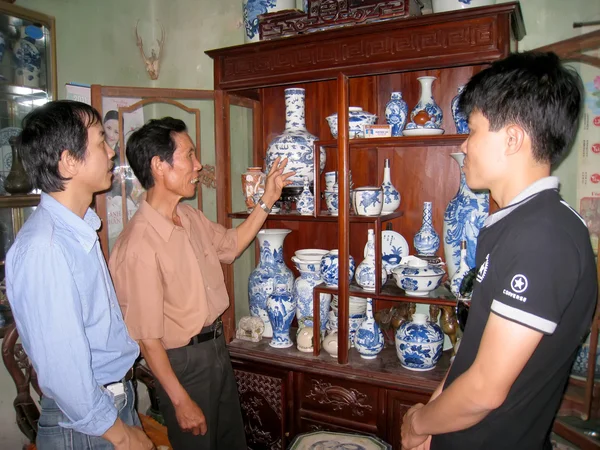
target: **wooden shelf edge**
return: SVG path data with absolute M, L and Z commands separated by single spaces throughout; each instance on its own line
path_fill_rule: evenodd
M 391 147 L 448 146 L 453 146 L 460 145 L 469 136 L 460 134 L 445 134 L 438 136 L 408 136 L 384 138 L 362 138 L 349 140 L 349 148 L 368 148 Z M 338 142 L 336 138 L 331 140 L 326 140 L 316 141 L 313 145 L 328 148 L 337 148 Z
M 317 215 L 302 215 L 295 211 L 290 212 L 282 213 L 273 213 L 268 215 L 267 221 L 277 220 L 278 221 L 301 221 L 324 222 L 337 222 L 339 215 L 332 215 L 325 211 L 321 211 L 321 213 Z M 403 211 L 394 211 L 396 212 L 380 216 L 368 216 L 350 215 L 350 223 L 369 223 L 384 222 L 398 218 L 403 216 Z M 243 212 L 234 212 L 228 214 L 228 217 L 234 219 L 246 219 L 251 213 Z
M 9 208 L 30 207 L 37 206 L 40 201 L 40 194 L 26 194 L 24 195 L 0 195 L 0 208 Z
M 407 302 L 425 304 L 432 304 L 444 306 L 456 306 L 457 299 L 453 296 L 447 288 L 441 286 L 434 291 L 439 295 L 428 297 L 412 296 L 404 294 L 405 292 L 391 283 L 387 283 L 382 291 L 378 293 L 371 291 L 367 291 L 354 284 L 350 284 L 350 296 L 354 296 L 364 298 L 370 298 L 383 301 L 403 302 Z M 338 288 L 328 287 L 322 284 L 314 287 L 314 292 L 321 293 L 338 294 Z

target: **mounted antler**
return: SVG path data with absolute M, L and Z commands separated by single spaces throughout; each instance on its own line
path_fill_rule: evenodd
M 143 41 L 138 32 L 138 27 L 139 19 L 137 23 L 136 22 L 135 32 L 137 43 L 139 49 L 142 57 L 146 66 L 146 70 L 152 80 L 156 80 L 159 76 L 160 64 L 160 59 L 162 52 L 166 36 L 165 31 L 161 23 L 161 38 L 156 40 L 158 44 L 159 48 L 157 53 L 153 47 L 149 58 L 144 51 L 143 45 Z

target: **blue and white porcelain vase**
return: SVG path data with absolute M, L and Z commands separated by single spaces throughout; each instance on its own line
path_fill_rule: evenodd
M 439 248 L 440 241 L 439 237 L 432 224 L 432 202 L 424 202 L 422 225 L 420 229 L 414 237 L 413 243 L 418 255 L 429 256 L 434 256 Z
M 266 152 L 267 174 L 277 157 L 289 159 L 284 172 L 294 171 L 295 175 L 287 179 L 292 183 L 287 188 L 296 188 L 300 191 L 304 184 L 304 177 L 308 178 L 309 186 L 314 183 L 314 165 L 313 144 L 317 137 L 308 132 L 305 127 L 305 90 L 301 88 L 290 88 L 285 90 L 286 116 L 286 123 L 284 132 L 272 140 Z M 325 148 L 320 147 L 320 173 L 325 168 L 326 155 Z
M 308 179 L 307 177 L 304 177 L 304 183 L 303 190 L 298 199 L 296 203 L 296 207 L 301 215 L 313 215 L 314 211 L 314 197 L 310 190 Z
M 433 369 L 442 355 L 444 336 L 442 330 L 439 325 L 428 321 L 428 316 L 424 314 L 413 314 L 412 321 L 403 321 L 397 330 L 395 336 L 395 340 L 396 352 L 402 366 L 408 369 L 418 371 L 425 371 Z
M 285 264 L 283 258 L 283 243 L 286 236 L 292 231 L 288 229 L 262 229 L 257 235 L 260 247 L 260 258 L 259 263 L 249 276 L 248 284 L 250 313 L 253 316 L 261 318 L 265 324 L 265 329 L 263 333 L 263 337 L 272 337 L 272 328 L 267 311 L 267 302 L 269 295 L 274 292 L 274 286 L 281 284 L 285 284 L 290 293 L 293 287 L 294 277 L 292 272 Z
M 292 293 L 296 304 L 296 316 L 299 324 L 306 326 L 313 327 L 314 308 L 313 299 L 313 293 L 314 287 L 322 283 L 319 264 L 315 262 L 306 262 L 294 256 L 292 260 L 300 272 L 300 276 L 295 280 Z M 329 319 L 329 311 L 332 295 L 330 294 L 320 294 L 320 309 L 319 316 L 321 333 L 324 333 Z
M 437 105 L 432 95 L 432 84 L 438 78 L 431 76 L 425 76 L 417 78 L 421 86 L 421 93 L 419 101 L 411 112 L 410 116 L 411 122 L 414 122 L 414 118 L 420 111 L 425 110 L 429 117 L 429 121 L 437 128 L 441 128 L 443 117 L 442 109 Z
M 41 56 L 36 44 L 36 40 L 43 37 L 43 32 L 41 28 L 33 25 L 29 25 L 20 27 L 20 37 L 13 46 L 13 52 L 16 63 L 15 76 L 15 84 L 23 86 L 38 88 L 40 85 Z
M 390 163 L 389 159 L 385 159 L 384 174 L 382 186 L 383 192 L 383 204 L 381 214 L 387 214 L 392 213 L 398 209 L 400 205 L 401 201 L 401 197 L 399 191 L 395 188 L 391 182 L 390 167 Z
M 403 100 L 401 92 L 391 92 L 391 98 L 386 105 L 385 112 L 386 123 L 392 125 L 391 132 L 391 136 L 402 136 L 402 131 L 406 124 L 408 113 L 408 108 L 407 103 Z
M 322 257 L 320 264 L 320 270 L 322 279 L 328 287 L 338 287 L 339 257 L 339 250 L 331 250 L 331 251 Z M 352 255 L 349 255 L 349 281 L 351 281 L 354 275 L 355 269 L 355 263 Z
M 295 0 L 243 0 L 242 3 L 244 27 L 245 31 L 244 35 L 246 43 L 259 41 L 259 27 L 258 16 L 262 14 L 288 9 L 295 9 Z
M 460 260 L 460 244 L 462 240 L 467 241 L 467 263 L 470 269 L 475 267 L 475 257 L 477 238 L 480 230 L 489 214 L 489 195 L 488 191 L 474 192 L 469 189 L 463 169 L 464 153 L 460 152 L 449 155 L 458 163 L 460 170 L 460 184 L 457 193 L 447 206 L 444 216 L 443 232 L 444 242 L 444 251 L 448 274 L 451 278 L 458 268 Z
M 275 292 L 270 295 L 267 301 L 267 312 L 272 328 L 273 337 L 269 345 L 276 348 L 287 348 L 292 346 L 293 344 L 289 334 L 291 324 L 296 312 L 296 303 L 286 284 L 281 282 L 275 286 Z
M 460 295 L 460 289 L 463 278 L 465 277 L 470 270 L 467 261 L 467 242 L 463 240 L 460 244 L 460 262 L 458 268 L 451 277 L 450 285 L 450 289 L 453 294 L 458 298 L 468 299 L 470 296 L 469 294 L 466 298 Z
M 372 299 L 368 297 L 367 302 L 367 314 L 366 318 L 362 323 L 356 332 L 354 339 L 354 345 L 362 359 L 374 359 L 380 353 L 384 346 L 384 336 L 382 331 L 373 316 Z
M 456 128 L 457 134 L 469 134 L 470 132 L 468 125 L 468 119 L 464 113 L 459 109 L 459 104 L 462 93 L 464 90 L 465 86 L 458 86 L 458 94 L 452 99 L 451 104 L 451 109 Z
M 375 243 L 374 230 L 369 228 L 368 232 L 367 253 L 363 261 L 357 266 L 355 274 L 355 279 L 358 285 L 363 289 L 367 291 L 375 291 L 376 274 L 375 261 Z M 387 274 L 382 263 L 381 274 L 381 285 L 385 284 L 387 278 Z

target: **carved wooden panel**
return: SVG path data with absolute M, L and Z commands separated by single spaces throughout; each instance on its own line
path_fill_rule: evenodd
M 237 382 L 245 429 L 248 448 L 252 450 L 274 450 L 284 449 L 283 428 L 285 422 L 284 417 L 284 382 L 282 378 L 236 369 L 234 371 Z
M 426 404 L 430 397 L 422 395 L 388 390 L 387 411 L 388 424 L 387 429 L 388 431 L 387 442 L 391 444 L 393 449 L 398 449 L 402 448 L 401 443 L 401 428 L 403 417 L 408 410 L 415 404 L 420 403 Z

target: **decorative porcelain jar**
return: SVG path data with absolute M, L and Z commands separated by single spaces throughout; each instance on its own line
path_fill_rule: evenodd
M 432 224 L 432 202 L 424 202 L 422 225 L 420 229 L 414 237 L 414 241 L 413 243 L 416 250 L 419 255 L 428 256 L 434 256 L 439 247 L 440 241 L 439 237 Z
M 296 278 L 292 291 L 296 307 L 296 315 L 298 320 L 303 322 L 307 326 L 313 326 L 314 309 L 313 298 L 313 293 L 314 287 L 322 283 L 322 279 L 320 273 L 320 259 L 308 260 L 293 256 L 292 260 L 296 266 L 300 273 L 300 277 Z M 320 294 L 320 331 L 324 332 L 327 326 L 329 309 L 331 300 L 331 294 Z
M 444 12 L 454 10 L 476 7 L 492 5 L 496 3 L 496 0 L 432 0 L 432 8 L 434 13 Z
M 408 108 L 407 103 L 403 100 L 401 92 L 391 92 L 391 98 L 386 105 L 385 110 L 385 114 L 386 122 L 392 126 L 391 132 L 392 136 L 402 136 L 402 131 L 406 124 L 408 113 Z
M 13 46 L 13 53 L 16 61 L 15 78 L 15 84 L 25 86 L 36 88 L 40 86 L 41 55 L 36 45 L 36 40 L 43 38 L 43 32 L 41 28 L 33 25 L 20 26 L 20 37 Z
M 313 332 L 313 326 L 300 326 L 297 331 L 296 340 L 296 344 L 299 351 L 308 353 L 313 352 L 313 339 L 314 341 Z
M 404 290 L 407 295 L 414 296 L 426 296 L 440 285 L 445 272 L 441 267 L 430 265 L 426 263 L 421 267 L 415 266 L 411 264 L 402 264 L 392 270 L 392 273 L 396 282 L 397 286 Z
M 437 104 L 433 98 L 432 91 L 432 84 L 438 78 L 431 76 L 425 76 L 417 78 L 421 86 L 421 93 L 419 101 L 411 112 L 410 117 L 412 123 L 418 127 L 429 128 L 441 128 L 443 117 L 443 113 L 441 108 Z M 419 119 L 423 116 L 422 123 Z
M 260 167 L 250 167 L 241 175 L 242 185 L 242 190 L 244 195 L 247 212 L 252 212 L 258 200 L 264 192 L 265 186 L 266 176 Z
M 258 16 L 262 14 L 288 9 L 294 9 L 296 1 L 294 0 L 243 0 L 242 3 L 244 27 L 245 31 L 244 35 L 246 43 L 259 41 L 259 27 Z
M 364 186 L 359 188 L 354 189 L 352 193 L 352 202 L 355 213 L 362 216 L 378 216 L 382 213 L 384 196 L 382 186 Z
M 415 313 L 412 317 L 412 321 L 403 321 L 397 330 L 395 336 L 395 343 L 397 355 L 403 367 L 411 370 L 420 371 L 426 371 L 434 368 L 442 354 L 444 336 L 441 328 L 436 323 L 428 322 L 428 315 Z
M 451 109 L 456 128 L 457 134 L 469 134 L 470 132 L 468 125 L 468 119 L 464 113 L 459 109 L 459 104 L 462 93 L 464 90 L 465 86 L 458 86 L 458 94 L 452 99 L 451 104 Z
M 400 205 L 401 201 L 401 197 L 399 191 L 395 188 L 391 182 L 390 170 L 390 160 L 385 158 L 384 173 L 382 186 L 383 192 L 383 204 L 381 214 L 387 214 L 392 213 L 398 209 Z
M 260 258 L 259 263 L 249 276 L 248 284 L 250 313 L 252 316 L 259 317 L 265 322 L 265 329 L 263 333 L 263 337 L 272 337 L 273 333 L 272 328 L 267 311 L 267 302 L 269 295 L 274 292 L 274 286 L 281 284 L 285 284 L 291 293 L 294 281 L 294 277 L 291 271 L 285 264 L 283 258 L 283 243 L 286 236 L 292 231 L 288 229 L 263 229 L 258 232 L 257 237 L 259 241 L 260 249 Z
M 294 171 L 295 175 L 287 179 L 292 183 L 284 189 L 295 189 L 301 191 L 304 185 L 304 177 L 308 178 L 309 186 L 314 183 L 314 166 L 313 143 L 317 138 L 306 130 L 305 123 L 305 90 L 301 88 L 291 88 L 285 89 L 286 121 L 284 132 L 272 140 L 267 150 L 266 159 L 268 172 L 277 157 L 288 158 L 285 173 Z M 320 147 L 320 172 L 324 170 L 326 158 L 325 148 Z
M 376 123 L 377 119 L 377 115 L 364 111 L 361 107 L 349 106 L 349 139 L 364 138 L 364 132 L 363 125 L 372 125 Z M 338 132 L 338 119 L 337 112 L 325 118 L 327 119 L 333 138 L 337 140 Z
M 321 277 L 328 287 L 338 287 L 339 255 L 338 249 L 332 250 L 321 259 L 320 266 Z M 354 275 L 355 265 L 352 255 L 349 255 L 349 281 L 351 281 Z
M 367 298 L 367 316 L 356 332 L 354 339 L 354 345 L 362 358 L 367 359 L 374 359 L 384 347 L 384 335 L 374 318 L 372 307 L 372 298 Z
M 293 343 L 289 335 L 291 323 L 295 315 L 296 307 L 296 303 L 294 298 L 288 289 L 287 283 L 275 285 L 275 292 L 270 295 L 267 302 L 267 312 L 272 327 L 273 333 L 272 339 L 269 345 L 276 348 L 286 348 L 291 347 Z
M 370 229 L 368 231 L 367 254 L 364 260 L 356 267 L 355 279 L 358 285 L 366 291 L 375 291 L 375 283 L 376 279 L 375 274 L 375 245 L 374 230 Z M 383 267 L 381 269 L 381 285 L 385 284 L 388 275 Z
M 298 199 L 296 203 L 296 207 L 301 215 L 313 215 L 314 211 L 314 197 L 310 190 L 309 185 L 308 178 L 304 176 L 304 183 L 303 190 Z
M 470 269 L 475 267 L 475 254 L 478 234 L 489 214 L 489 193 L 486 191 L 472 192 L 467 185 L 465 175 L 463 171 L 464 153 L 460 152 L 449 155 L 460 165 L 460 183 L 457 193 L 447 206 L 444 216 L 443 230 L 444 252 L 449 276 L 452 277 L 458 268 L 460 259 L 460 242 L 463 240 L 467 241 L 467 263 Z

